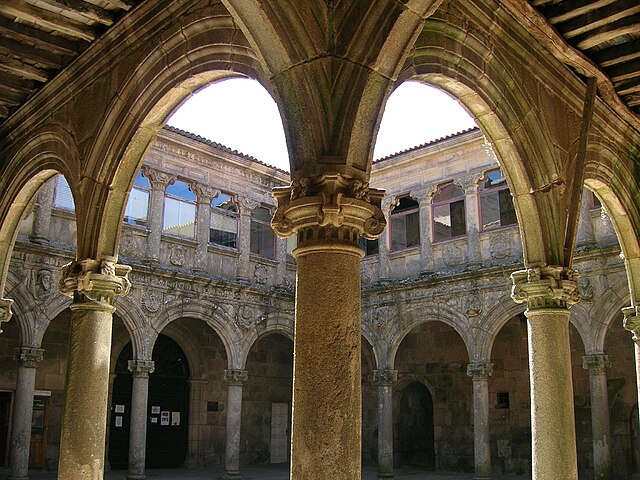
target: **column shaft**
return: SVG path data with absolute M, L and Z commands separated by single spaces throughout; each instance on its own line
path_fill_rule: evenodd
M 239 254 L 237 268 L 237 278 L 241 280 L 249 280 L 250 256 L 250 250 L 251 214 L 254 209 L 258 207 L 258 202 L 246 197 L 238 197 L 239 214 L 238 231 L 238 248 Z
M 361 332 L 360 313 L 360 285 L 359 254 L 324 251 L 309 251 L 298 255 L 294 353 L 293 412 L 291 479 L 296 480 L 317 478 L 320 471 L 325 479 L 359 479 L 361 475 L 361 394 L 360 351 Z
M 488 378 L 491 374 L 493 370 L 493 365 L 485 362 L 476 362 L 468 365 L 467 374 L 473 378 L 474 432 L 474 448 L 475 470 L 474 480 L 489 480 L 491 477 L 491 454 L 489 420 L 489 399 Z
M 394 479 L 393 464 L 393 411 L 392 407 L 393 391 L 392 384 L 397 378 L 397 370 L 374 370 L 374 383 L 378 383 L 378 478 L 383 479 Z
M 38 194 L 34 210 L 34 215 L 31 233 L 29 236 L 30 240 L 37 243 L 45 243 L 49 242 L 49 236 L 51 217 L 52 207 L 55 185 L 55 177 L 43 184 Z
M 131 407 L 131 414 L 129 448 L 128 469 L 127 480 L 142 480 L 146 479 L 145 470 L 146 445 L 148 390 L 149 386 L 149 373 L 153 372 L 153 361 L 129 361 L 129 370 L 133 372 L 133 377 Z
M 594 463 L 594 480 L 611 480 L 611 437 L 609 413 L 609 405 L 607 383 L 607 378 L 605 369 L 609 363 L 607 355 L 588 355 L 583 358 L 583 366 L 589 370 L 592 427 Z
M 242 392 L 242 384 L 247 378 L 247 372 L 242 370 L 226 370 L 225 377 L 228 382 L 227 409 L 226 413 L 225 478 L 232 479 L 240 478 L 239 461 L 240 438 L 241 432 Z

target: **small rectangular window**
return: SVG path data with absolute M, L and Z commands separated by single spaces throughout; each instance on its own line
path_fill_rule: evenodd
M 163 225 L 163 233 L 193 238 L 195 237 L 196 208 L 195 199 L 195 194 L 190 190 L 189 186 L 186 182 L 176 181 L 174 184 L 167 187 L 165 194 Z
M 391 251 L 397 251 L 420 245 L 419 205 L 416 201 L 408 197 L 403 197 L 399 199 L 398 205 L 391 211 L 390 219 Z
M 214 244 L 232 248 L 237 248 L 237 225 L 238 217 L 237 208 L 231 196 L 223 193 L 221 193 L 211 201 L 209 242 Z
M 265 207 L 258 207 L 252 212 L 250 238 L 250 252 L 271 259 L 275 259 L 275 234 L 270 224 L 271 216 L 271 211 Z
M 461 187 L 451 182 L 450 183 L 439 186 L 437 192 L 434 196 L 432 209 L 433 215 L 433 241 L 438 242 L 461 236 L 466 235 L 466 214 L 465 207 L 464 192 Z
M 68 183 L 63 175 L 57 175 L 55 185 L 55 190 L 53 202 L 53 207 L 66 210 L 73 211 L 75 210 L 75 205 L 73 196 Z
M 510 405 L 509 392 L 497 392 L 497 397 L 496 408 L 501 409 L 509 409 Z
M 517 220 L 514 206 L 511 194 L 506 182 L 500 170 L 496 169 L 490 171 L 485 174 L 484 180 L 480 185 L 480 207 L 481 227 L 482 231 L 489 230 L 505 226 L 517 224 Z
M 126 223 L 134 225 L 147 225 L 148 206 L 150 195 L 150 181 L 139 171 L 134 181 L 134 184 L 129 196 L 127 204 L 125 208 L 124 221 Z

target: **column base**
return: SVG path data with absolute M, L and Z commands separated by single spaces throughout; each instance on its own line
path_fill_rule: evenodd
M 392 473 L 378 473 L 377 479 L 394 479 L 394 474 Z
M 144 480 L 146 479 L 146 475 L 144 474 L 127 474 L 126 476 L 126 480 Z
M 7 480 L 29 480 L 29 477 L 27 476 L 23 476 L 17 477 L 9 475 L 7 478 Z
M 224 480 L 242 480 L 242 477 L 241 477 L 239 472 L 225 472 L 225 473 L 221 479 Z
M 473 480 L 492 480 L 492 478 L 488 476 L 475 476 L 474 475 Z

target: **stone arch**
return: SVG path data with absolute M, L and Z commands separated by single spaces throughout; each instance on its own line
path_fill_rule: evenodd
M 0 181 L 0 191 L 4 192 L 0 200 L 0 297 L 5 288 L 5 279 L 20 223 L 25 216 L 28 207 L 42 185 L 48 180 L 58 173 L 63 174 L 68 182 L 75 197 L 79 163 L 79 155 L 75 141 L 70 133 L 58 125 L 46 125 L 30 135 L 27 141 L 14 151 L 7 154 L 8 160 Z
M 441 322 L 451 327 L 457 332 L 461 339 L 470 358 L 472 353 L 470 349 L 471 341 L 469 337 L 470 326 L 464 317 L 456 311 L 444 305 L 427 305 L 425 306 L 416 307 L 401 314 L 397 321 L 391 321 L 392 325 L 392 330 L 388 332 L 391 347 L 389 352 L 390 368 L 394 368 L 396 358 L 398 350 L 404 338 L 416 327 L 428 322 L 435 321 Z
M 250 330 L 248 334 L 243 338 L 240 349 L 241 358 L 240 363 L 238 368 L 245 369 L 247 360 L 253 346 L 260 340 L 268 335 L 277 334 L 284 336 L 293 342 L 294 337 L 293 324 L 293 319 L 289 319 L 288 323 L 280 323 L 276 320 L 270 322 L 271 318 L 270 317 L 265 328 L 258 333 L 256 330 Z
M 242 351 L 240 346 L 241 340 L 238 334 L 229 327 L 233 325 L 233 321 L 222 308 L 215 304 L 201 299 L 196 303 L 180 300 L 176 300 L 166 305 L 158 317 L 152 321 L 152 332 L 149 338 L 149 355 L 152 351 L 154 342 L 158 334 L 169 324 L 180 318 L 193 318 L 205 322 L 216 333 L 223 343 L 228 363 L 230 369 L 241 369 Z
M 588 353 L 594 344 L 594 338 L 591 326 L 591 315 L 589 309 L 579 303 L 571 306 L 569 319 L 571 324 L 573 325 L 578 333 L 585 351 L 585 354 Z
M 386 349 L 388 349 L 388 345 L 382 345 L 387 342 L 381 341 L 371 325 L 363 319 L 362 324 L 361 336 L 368 342 L 371 348 L 376 366 L 376 368 L 383 368 L 385 364 L 384 360 Z
M 47 304 L 47 308 L 46 310 L 47 314 L 36 320 L 36 329 L 35 336 L 37 345 L 41 345 L 45 334 L 52 320 L 54 319 L 70 306 L 72 302 L 70 298 L 61 294 L 53 296 L 51 300 Z
M 499 332 L 509 320 L 525 311 L 526 305 L 516 303 L 508 296 L 504 296 L 495 307 L 483 315 L 476 328 L 484 333 L 482 340 L 477 346 L 477 353 L 479 359 L 490 359 L 494 342 Z
M 622 319 L 621 309 L 627 306 L 629 301 L 628 289 L 628 283 L 624 280 L 620 280 L 609 288 L 606 295 L 600 295 L 597 297 L 598 301 L 594 307 L 592 315 L 593 343 L 592 347 L 595 351 L 586 353 L 594 353 L 603 352 L 607 333 L 613 321 Z M 625 295 L 618 295 L 618 292 L 625 292 Z M 629 341 L 631 341 L 631 332 L 629 332 Z
M 134 303 L 131 294 L 126 296 L 116 297 L 114 305 L 116 308 L 115 314 L 121 319 L 129 334 L 133 349 L 133 357 L 139 359 L 150 359 L 151 351 L 148 351 L 148 347 L 146 339 L 148 338 L 149 332 L 147 317 L 138 304 Z M 141 356 L 148 354 L 150 357 Z
M 12 308 L 14 314 L 12 318 L 16 321 L 19 329 L 20 337 L 20 344 L 26 346 L 37 346 L 36 328 L 38 315 L 41 315 L 40 309 L 32 293 L 26 287 L 25 282 L 21 279 L 14 272 L 10 271 L 7 274 L 6 283 L 8 291 L 14 301 Z

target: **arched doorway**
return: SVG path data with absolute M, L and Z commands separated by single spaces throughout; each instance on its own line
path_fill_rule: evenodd
M 148 414 L 146 452 L 146 467 L 151 468 L 164 468 L 181 467 L 186 459 L 188 426 L 189 388 L 189 367 L 184 353 L 178 344 L 167 336 L 160 334 L 156 341 L 152 357 L 155 364 L 155 371 L 149 377 Z M 133 377 L 128 368 L 128 361 L 132 359 L 132 346 L 129 342 L 123 349 L 117 360 L 112 399 L 109 444 L 109 461 L 113 469 L 127 469 L 128 459 L 130 414 Z
M 398 454 L 400 464 L 416 465 L 428 469 L 435 469 L 435 461 L 434 423 L 433 410 L 433 402 L 430 392 L 424 384 L 414 381 L 401 392 L 399 413 L 397 425 L 398 445 Z

